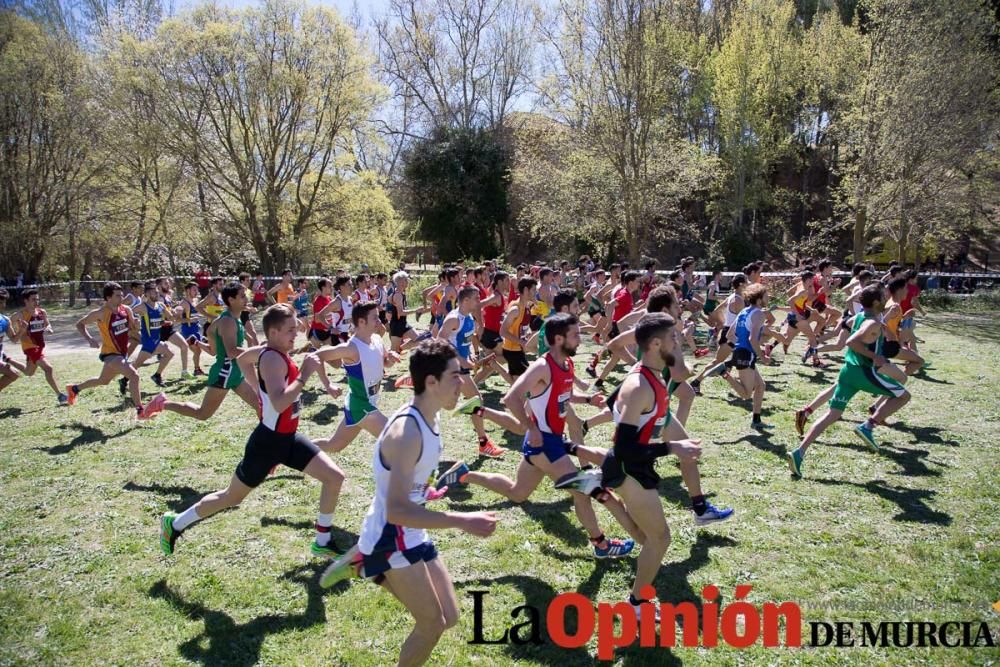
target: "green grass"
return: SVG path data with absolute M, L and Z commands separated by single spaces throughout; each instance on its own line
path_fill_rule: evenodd
M 151 423 L 136 423 L 112 386 L 86 392 L 73 408 L 60 408 L 40 375 L 16 382 L 0 399 L 0 664 L 174 664 L 391 665 L 410 625 L 401 606 L 371 583 L 355 582 L 323 592 L 316 582 L 324 563 L 309 555 L 319 485 L 282 469 L 238 508 L 207 520 L 184 536 L 173 559 L 161 557 L 157 539 L 159 514 L 180 509 L 227 483 L 256 419 L 243 402 L 231 395 L 211 423 L 198 423 L 165 413 Z M 792 481 L 781 455 L 797 441 L 790 412 L 833 381 L 837 370 L 807 370 L 790 355 L 779 367 L 762 369 L 771 389 L 765 400 L 765 418 L 775 425 L 773 436 L 750 435 L 745 407 L 728 399 L 722 380 L 709 380 L 691 415 L 689 431 L 707 442 L 702 462 L 703 485 L 714 503 L 736 507 L 736 519 L 720 526 L 695 530 L 675 465 L 661 462 L 663 503 L 674 538 L 655 584 L 662 601 L 699 600 L 703 585 L 716 584 L 729 601 L 737 584 L 752 584 L 751 602 L 795 600 L 808 620 L 987 620 L 996 633 L 1000 618 L 989 606 L 1000 598 L 1000 494 L 996 450 L 1000 427 L 996 314 L 932 316 L 918 331 L 935 369 L 910 383 L 915 398 L 892 428 L 879 430 L 885 453 L 870 454 L 849 434 L 868 402 L 859 396 L 849 407 L 846 422 L 836 425 L 809 452 L 805 480 Z M 565 495 L 544 484 L 528 503 L 517 507 L 481 489 L 457 492 L 436 508 L 494 509 L 501 522 L 495 535 L 485 541 L 454 531 L 437 532 L 435 540 L 455 580 L 464 616 L 435 649 L 430 665 L 592 665 L 595 645 L 571 651 L 543 646 L 468 646 L 472 635 L 471 590 L 486 589 L 487 637 L 509 624 L 509 610 L 526 603 L 542 608 L 558 592 L 578 591 L 600 601 L 621 601 L 631 582 L 633 562 L 594 562 Z M 619 664 L 986 664 L 1000 655 L 993 649 L 754 649 L 629 649 L 618 653 Z M 336 515 L 338 541 L 355 537 L 373 489 L 370 471 L 372 437 L 364 435 L 336 459 L 349 476 Z M 305 395 L 302 429 L 311 436 L 328 435 L 342 413 L 312 386 Z M 465 417 L 444 417 L 445 460 L 474 459 L 474 433 Z M 60 383 L 83 379 L 99 369 L 94 354 L 55 357 Z M 168 368 L 169 394 L 200 401 L 200 383 L 178 381 L 179 366 Z M 504 460 L 477 462 L 473 467 L 512 474 L 519 458 L 513 450 Z M 383 409 L 392 411 L 411 394 L 389 386 Z M 587 443 L 608 447 L 611 429 L 606 425 L 591 432 Z M 494 406 L 504 388 L 493 380 L 484 395 Z M 519 439 L 492 433 L 497 443 L 516 451 Z M 621 534 L 602 510 L 598 514 L 609 533 Z M 152 391 L 149 367 L 142 370 L 145 390 Z

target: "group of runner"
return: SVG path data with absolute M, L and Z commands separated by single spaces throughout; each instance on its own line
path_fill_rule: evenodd
M 786 354 L 797 334 L 807 339 L 802 362 L 823 366 L 821 355 L 847 348 L 837 381 L 795 414 L 802 443 L 788 454 L 789 468 L 800 477 L 808 446 L 841 415 L 852 396 L 861 391 L 877 397 L 855 435 L 877 451 L 873 430 L 910 400 L 904 382 L 924 367 L 913 331 L 914 314 L 921 311 L 915 274 L 896 267 L 880 278 L 860 264 L 842 288 L 828 260 L 805 266 L 785 295 L 788 307 L 773 306 L 761 263 L 752 263 L 731 279 L 725 295 L 718 271 L 707 281 L 694 275 L 694 258 L 687 258 L 662 281 L 651 262 L 640 272 L 618 263 L 607 268 L 519 266 L 508 274 L 491 262 L 471 268 L 448 267 L 420 294 L 421 306 L 409 306 L 407 273 L 323 276 L 310 298 L 307 282 L 285 271 L 279 283 L 268 289 L 262 275 L 216 280 L 203 297 L 193 282 L 175 302 L 170 278 L 130 285 L 129 295 L 115 282 L 103 286 L 104 304 L 77 321 L 77 330 L 98 352 L 104 367 L 98 376 L 60 388 L 44 355 L 44 334 L 52 329 L 34 291 L 25 292 L 25 307 L 10 319 L 0 316 L 0 389 L 41 367 L 60 402 L 75 404 L 83 391 L 116 379 L 144 421 L 165 410 L 202 421 L 211 418 L 231 390 L 257 412 L 258 422 L 227 486 L 179 513 L 162 515 L 160 546 L 169 556 L 192 524 L 239 503 L 281 463 L 319 480 L 322 486 L 311 552 L 334 559 L 320 579 L 325 588 L 350 577 L 366 577 L 387 588 L 408 610 L 416 622 L 400 653 L 400 665 L 425 662 L 443 632 L 458 620 L 458 605 L 450 576 L 427 531 L 452 527 L 485 537 L 496 529 L 494 513 L 435 511 L 426 506 L 457 485 L 477 485 L 518 503 L 527 500 L 545 479 L 571 495 L 576 516 L 598 559 L 624 557 L 642 546 L 628 599 L 636 613 L 653 598 L 652 584 L 670 540 L 656 465 L 659 458 L 676 456 L 696 526 L 703 526 L 731 519 L 735 511 L 707 501 L 698 464 L 705 443 L 687 432 L 686 421 L 704 382 L 718 375 L 751 407 L 750 428 L 762 432 L 765 383 L 757 364 L 772 364 L 779 343 Z M 356 545 L 338 545 L 332 538 L 333 518 L 345 475 L 333 459 L 364 430 L 376 437 L 372 463 L 376 491 Z M 499 459 L 507 453 L 487 435 L 486 421 L 522 439 L 521 456 L 513 476 L 471 468 L 461 459 L 438 475 L 442 447 L 438 416 L 443 410 L 467 416 L 478 437 L 477 455 Z M 189 352 L 198 376 L 200 354 L 214 355 L 201 404 L 170 401 L 161 391 L 143 405 L 138 368 L 148 361 L 157 365 L 151 380 L 159 386 L 174 355 L 177 348 L 185 377 Z M 300 393 L 314 374 L 331 397 L 341 397 L 328 375 L 341 367 L 347 384 L 342 420 L 330 436 L 311 440 L 298 430 Z M 378 408 L 387 371 L 407 354 L 409 371 L 394 381 L 396 389 L 412 387 L 413 399 L 389 417 Z M 494 374 L 510 385 L 499 406 L 486 407 L 479 387 Z M 577 376 L 573 360 L 585 336 L 601 346 L 584 367 L 590 383 Z M 586 445 L 590 429 L 611 421 L 615 423 L 611 448 Z M 607 536 L 594 505 L 603 506 L 627 537 Z M 22 343 L 24 365 L 2 354 L 3 336 Z M 622 361 L 629 365 L 619 386 L 605 395 L 606 378 Z M 684 358 L 709 356 L 714 346 L 716 355 L 697 374 Z M 419 332 L 408 318 L 430 313 L 429 329 Z M 810 414 L 828 400 L 830 409 L 806 431 Z M 697 326 L 708 327 L 709 345 L 696 344 Z M 836 310 L 828 297 L 841 290 L 845 309 Z M 574 406 L 585 404 L 597 409 L 586 419 Z M 263 333 L 258 337 L 252 316 L 260 310 Z

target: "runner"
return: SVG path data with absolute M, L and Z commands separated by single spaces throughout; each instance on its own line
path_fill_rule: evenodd
M 458 623 L 460 608 L 450 575 L 428 534 L 427 529 L 457 528 L 476 536 L 487 537 L 495 531 L 497 517 L 491 512 L 435 512 L 424 508 L 428 483 L 436 471 L 442 449 L 438 420 L 438 411 L 454 409 L 462 383 L 454 349 L 444 341 L 436 339 L 423 342 L 410 356 L 409 371 L 414 380 L 415 399 L 395 413 L 377 440 L 373 456 L 375 494 L 362 526 L 358 544 L 325 571 L 320 580 L 321 586 L 328 587 L 345 578 L 355 575 L 369 578 L 382 585 L 404 605 L 414 620 L 414 627 L 402 646 L 397 664 L 403 666 L 420 665 L 427 661 L 444 631 Z
M 348 390 L 343 419 L 332 436 L 315 442 L 325 452 L 338 452 L 344 449 L 358 436 L 362 429 L 377 437 L 388 422 L 377 406 L 380 396 L 385 367 L 390 367 L 400 360 L 399 354 L 384 349 L 381 337 L 375 333 L 379 324 L 376 303 L 369 302 L 353 306 L 351 315 L 355 334 L 339 345 L 323 347 L 315 353 L 320 360 L 328 363 L 334 361 L 342 363 L 347 375 Z
M 311 546 L 313 554 L 328 556 L 345 553 L 331 539 L 332 520 L 344 476 L 343 472 L 303 434 L 298 431 L 300 394 L 311 374 L 317 370 L 320 362 L 312 355 L 308 355 L 299 369 L 289 355 L 294 345 L 298 329 L 294 312 L 289 306 L 280 304 L 268 308 L 264 315 L 263 326 L 267 344 L 261 349 L 253 348 L 246 353 L 258 358 L 256 363 L 259 392 L 259 423 L 248 439 L 242 460 L 238 464 L 227 488 L 208 495 L 180 514 L 166 513 L 161 517 L 160 546 L 165 555 L 173 555 L 176 542 L 194 523 L 226 509 L 236 507 L 258 486 L 264 481 L 275 466 L 282 464 L 318 480 L 322 484 L 316 528 L 316 537 Z
M 205 337 L 209 339 L 216 358 L 208 373 L 206 392 L 199 406 L 193 403 L 168 401 L 162 393 L 151 401 L 151 411 L 168 410 L 184 416 L 203 421 L 212 417 L 231 390 L 254 409 L 258 409 L 258 398 L 254 390 L 246 381 L 235 359 L 244 351 L 245 333 L 240 317 L 247 302 L 246 290 L 239 282 L 231 282 L 221 289 L 221 297 L 225 304 L 225 310 L 205 329 Z
M 429 309 L 423 307 L 412 309 L 407 309 L 407 292 L 409 285 L 409 275 L 404 271 L 400 271 L 393 275 L 392 284 L 388 291 L 387 296 L 386 312 L 388 316 L 388 321 L 391 349 L 398 354 L 415 346 L 426 337 L 422 336 L 407 323 L 407 316 L 412 314 L 416 317 Z
M 160 360 L 157 369 L 150 378 L 159 387 L 163 387 L 162 372 L 173 357 L 173 353 L 166 344 L 161 340 L 160 331 L 165 315 L 166 307 L 159 302 L 160 291 L 154 282 L 146 282 L 143 302 L 133 309 L 133 313 L 139 324 L 140 334 L 140 350 L 133 363 L 136 368 L 141 368 L 147 360 L 157 354 Z M 120 381 L 120 391 L 124 396 L 127 380 L 123 377 Z
M 854 317 L 863 311 L 859 299 L 861 293 L 874 277 L 871 271 L 861 270 L 852 280 L 853 289 L 846 298 L 844 311 L 839 324 L 834 330 L 819 338 L 820 343 L 837 335 L 838 339 L 835 343 L 822 345 L 816 351 L 820 354 L 826 354 L 844 349 L 847 340 L 850 336 Z
M 460 460 L 438 479 L 436 486 L 440 488 L 457 484 L 472 484 L 484 487 L 517 503 L 526 501 L 546 476 L 555 483 L 575 477 L 579 471 L 567 453 L 567 444 L 563 437 L 567 404 L 573 402 L 604 407 L 604 396 L 597 394 L 587 396 L 574 391 L 574 373 L 572 360 L 580 341 L 578 322 L 574 315 L 558 314 L 548 320 L 546 336 L 551 349 L 532 364 L 526 372 L 518 378 L 503 399 L 505 405 L 520 423 L 526 435 L 522 447 L 523 458 L 513 481 L 504 475 L 472 471 Z M 600 528 L 590 497 L 584 493 L 572 492 L 576 516 L 588 533 L 596 558 L 620 558 L 628 555 L 634 547 L 635 540 L 608 539 Z M 609 495 L 599 499 L 628 532 L 637 538 L 643 537 L 618 500 Z M 528 410 L 524 409 L 526 395 Z
M 255 309 L 262 310 L 267 307 L 267 289 L 263 271 L 258 271 L 254 280 L 251 286 L 253 297 L 253 305 Z
M 696 393 L 700 392 L 701 382 L 710 370 L 714 368 L 720 363 L 726 362 L 731 356 L 733 349 L 728 334 L 736 319 L 745 306 L 743 292 L 748 280 L 744 274 L 739 274 L 732 279 L 730 287 L 731 293 L 720 307 L 722 316 L 721 326 L 717 341 L 717 347 L 715 359 L 702 369 L 700 373 L 690 382 Z M 712 313 L 717 312 L 714 308 Z
M 899 303 L 904 315 L 900 325 L 900 343 L 915 354 L 918 354 L 915 332 L 915 320 L 913 310 L 926 317 L 926 313 L 919 301 L 921 290 L 918 285 L 919 273 L 915 270 L 911 270 L 906 273 L 907 287 L 906 295 Z M 910 313 L 909 317 L 905 313 Z
M 345 275 L 335 279 L 334 284 L 333 306 L 331 310 L 333 326 L 332 331 L 334 332 L 332 337 L 343 343 L 349 342 L 351 335 L 352 314 L 354 305 L 351 299 L 352 287 L 351 279 Z
M 67 385 L 66 392 L 69 404 L 74 405 L 80 392 L 88 388 L 106 385 L 119 374 L 126 378 L 130 395 L 140 420 L 148 419 L 153 413 L 145 411 L 142 404 L 139 383 L 139 376 L 135 368 L 128 362 L 127 353 L 129 342 L 129 332 L 134 326 L 134 319 L 131 311 L 123 305 L 123 290 L 117 282 L 107 282 L 103 288 L 104 305 L 89 312 L 76 323 L 76 328 L 92 347 L 100 350 L 99 358 L 104 364 L 100 375 L 80 383 Z M 100 343 L 92 337 L 87 328 L 91 324 L 95 324 L 98 328 L 101 338 Z
M 827 413 L 810 428 L 797 448 L 788 453 L 787 457 L 790 469 L 797 478 L 802 476 L 802 465 L 805 454 L 812 442 L 831 425 L 840 419 L 847 404 L 858 391 L 889 398 L 863 423 L 853 428 L 855 435 L 877 452 L 879 448 L 873 436 L 873 429 L 910 400 L 910 395 L 900 383 L 882 374 L 883 367 L 890 363 L 883 355 L 883 334 L 880 319 L 885 303 L 884 289 L 879 282 L 865 288 L 859 298 L 865 312 L 855 317 L 844 360 Z
M 260 343 L 256 329 L 252 318 L 259 311 L 256 305 L 248 305 L 240 315 L 247 340 L 251 346 L 258 346 Z M 252 279 L 250 274 L 246 272 L 241 272 L 238 277 L 238 281 L 244 288 L 248 294 L 253 294 L 253 298 L 257 300 L 257 294 L 253 292 Z
M 293 274 L 292 270 L 287 268 L 283 270 L 280 282 L 267 291 L 267 297 L 271 303 L 286 304 L 292 306 L 297 295 L 297 291 L 293 285 Z
M 527 370 L 529 364 L 525 352 L 525 348 L 528 341 L 524 334 L 531 316 L 531 308 L 536 290 L 537 283 L 535 279 L 526 277 L 519 280 L 517 285 L 518 295 L 518 300 L 512 303 L 508 307 L 501 324 L 500 333 L 502 337 L 502 353 L 508 367 L 508 373 L 514 381 Z
M 517 429 L 520 425 L 514 418 L 504 412 L 483 407 L 480 393 L 470 373 L 477 367 L 475 361 L 472 357 L 472 342 L 476 329 L 473 313 L 478 303 L 479 292 L 475 285 L 461 288 L 458 298 L 458 307 L 446 316 L 437 337 L 447 340 L 457 350 L 462 380 L 462 394 L 467 400 L 456 409 L 456 413 L 469 415 L 478 437 L 480 455 L 492 458 L 501 458 L 506 451 L 498 447 L 490 440 L 485 431 L 484 417 L 506 429 Z
M 159 332 L 161 341 L 165 344 L 172 343 L 179 349 L 182 368 L 181 377 L 185 379 L 193 377 L 188 370 L 188 359 L 189 347 L 184 338 L 179 332 L 175 332 L 173 326 L 179 310 L 173 299 L 172 279 L 168 277 L 162 277 L 155 279 L 156 287 L 159 292 L 159 299 L 165 306 L 163 318 Z
M 611 326 L 608 335 L 609 342 L 620 334 L 619 321 L 633 310 L 634 304 L 633 293 L 638 287 L 640 275 L 637 271 L 626 271 L 621 278 L 621 284 L 614 292 L 612 300 L 607 304 L 614 308 L 611 318 Z M 585 370 L 592 378 L 598 378 L 596 369 L 605 348 L 601 348 L 593 356 L 590 363 Z
M 24 291 L 22 295 L 24 307 L 14 315 L 11 327 L 19 339 L 26 359 L 24 374 L 29 377 L 34 375 L 37 369 L 41 368 L 48 384 L 55 394 L 60 405 L 66 404 L 68 400 L 67 394 L 60 391 L 52 366 L 44 355 L 45 342 L 44 337 L 46 332 L 53 332 L 46 311 L 39 307 L 39 294 L 37 289 L 32 288 Z
M 480 344 L 486 356 L 481 359 L 481 366 L 474 379 L 475 384 L 479 385 L 494 373 L 498 373 L 509 385 L 513 381 L 511 376 L 499 361 L 503 351 L 503 339 L 500 333 L 502 322 L 509 303 L 510 283 L 509 273 L 498 271 L 493 274 L 491 281 L 491 292 L 485 299 L 481 299 L 480 306 L 483 327 L 480 339 Z
M 3 344 L 5 336 L 9 336 L 14 341 L 14 332 L 11 326 L 11 321 L 2 311 L 6 306 L 9 296 L 8 290 L 0 288 L 0 392 L 21 376 L 16 369 L 19 364 L 5 355 L 3 349 Z M 22 372 L 26 369 L 21 365 L 20 369 Z
M 205 338 L 202 334 L 200 321 L 201 315 L 196 308 L 196 304 L 200 299 L 198 284 L 192 281 L 185 284 L 184 290 L 185 296 L 178 307 L 177 311 L 181 324 L 181 334 L 185 341 L 193 352 L 194 376 L 205 376 L 204 372 L 200 365 L 202 351 L 211 352 Z

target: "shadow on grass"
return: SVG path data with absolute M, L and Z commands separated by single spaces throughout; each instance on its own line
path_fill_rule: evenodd
M 761 432 L 750 430 L 747 426 L 749 432 L 741 436 L 731 440 L 717 440 L 713 442 L 718 445 L 731 445 L 745 442 L 762 451 L 774 455 L 784 462 L 786 459 L 786 448 L 784 445 L 772 443 L 771 440 L 773 434 L 769 432 Z
M 315 528 L 315 522 L 307 520 L 295 521 L 281 517 L 269 517 L 263 516 L 260 520 L 261 527 L 280 526 L 299 530 L 310 531 Z M 358 542 L 359 537 L 357 533 L 345 530 L 334 525 L 331 530 L 331 538 L 338 545 L 346 549 Z
M 315 567 L 303 566 L 285 573 L 281 578 L 303 584 L 308 596 L 306 608 L 301 613 L 261 615 L 243 624 L 236 623 L 232 617 L 223 611 L 210 609 L 199 603 L 186 600 L 162 579 L 154 584 L 148 592 L 149 597 L 164 600 L 186 618 L 203 621 L 204 629 L 196 636 L 178 645 L 177 649 L 180 655 L 188 660 L 206 665 L 234 665 L 247 667 L 259 663 L 262 644 L 268 636 L 293 631 L 301 631 L 326 621 L 325 610 L 322 598 L 323 590 L 319 587 Z
M 67 443 L 50 447 L 40 447 L 36 450 L 44 451 L 51 455 L 60 455 L 68 453 L 81 446 L 93 444 L 103 444 L 109 440 L 123 436 L 135 428 L 131 426 L 115 434 L 107 435 L 99 429 L 77 421 L 69 424 L 59 425 L 60 430 L 79 430 L 80 433 Z
M 557 501 L 545 503 L 528 500 L 521 503 L 516 503 L 501 496 L 495 496 L 499 503 L 486 505 L 469 503 L 470 495 L 453 494 L 449 489 L 450 504 L 449 509 L 460 511 L 495 511 L 517 507 L 533 520 L 538 523 L 546 534 L 554 536 L 567 545 L 573 547 L 583 547 L 589 544 L 585 532 L 576 520 L 573 510 L 573 500 L 569 495 Z
M 978 314 L 934 313 L 929 317 L 925 319 L 919 324 L 944 332 L 949 335 L 970 338 L 979 342 L 990 342 L 995 344 L 1000 343 L 1000 328 L 996 327 L 995 315 L 988 313 Z
M 889 428 L 893 430 L 908 433 L 916 437 L 916 442 L 921 444 L 942 445 L 952 447 L 957 447 L 961 446 L 957 440 L 944 438 L 940 435 L 945 432 L 942 428 L 931 426 L 923 426 L 915 427 L 900 422 L 891 424 Z
M 912 489 L 900 486 L 890 486 L 881 480 L 877 480 L 861 483 L 829 479 L 817 478 L 813 481 L 830 486 L 852 486 L 859 489 L 863 489 L 895 504 L 902 510 L 894 516 L 893 520 L 946 526 L 951 524 L 953 520 L 949 514 L 938 511 L 928 506 L 927 501 L 935 496 L 937 492 L 931 489 Z
M 166 497 L 172 496 L 176 499 L 165 499 L 165 504 L 171 511 L 178 512 L 185 510 L 199 500 L 207 492 L 187 486 L 167 486 L 154 483 L 146 485 L 142 485 L 130 481 L 123 486 L 123 490 L 136 492 L 151 493 Z
M 923 460 L 930 455 L 929 451 L 917 449 L 905 449 L 895 448 L 884 444 L 880 449 L 879 454 L 894 461 L 902 470 L 894 474 L 916 477 L 941 477 L 941 471 L 929 468 Z M 868 447 L 851 443 L 830 443 L 830 446 L 849 449 L 859 452 L 870 453 L 871 451 Z M 943 467 L 950 467 L 942 463 L 933 463 Z

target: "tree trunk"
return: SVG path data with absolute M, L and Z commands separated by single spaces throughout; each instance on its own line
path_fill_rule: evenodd
M 857 263 L 862 261 L 864 255 L 865 243 L 866 209 L 863 205 L 859 205 L 855 213 L 855 219 L 853 245 L 853 261 Z

